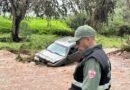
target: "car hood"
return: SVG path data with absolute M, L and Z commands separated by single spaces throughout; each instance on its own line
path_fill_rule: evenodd
M 54 63 L 65 58 L 64 56 L 61 56 L 57 54 L 51 52 L 47 50 L 44 50 L 40 52 L 35 55 L 37 56 L 48 61 L 52 63 Z

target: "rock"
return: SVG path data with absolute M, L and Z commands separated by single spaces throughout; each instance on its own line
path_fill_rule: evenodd
M 31 61 L 33 62 L 29 62 L 31 63 L 29 64 L 33 66 L 36 65 L 35 62 Z
M 123 54 L 127 54 L 127 51 L 124 51 Z
M 116 54 L 117 56 L 121 55 L 121 52 L 119 52 Z

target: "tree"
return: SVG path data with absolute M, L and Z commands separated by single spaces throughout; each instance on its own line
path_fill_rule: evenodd
M 92 14 L 91 21 L 91 25 L 95 27 L 97 29 L 99 29 L 102 23 L 104 23 L 108 22 L 109 13 L 110 14 L 114 12 L 114 6 L 115 6 L 113 1 L 111 0 L 101 0 L 97 2 L 96 7 Z
M 2 13 L 5 17 L 6 12 L 11 13 L 11 7 L 9 3 L 9 0 L 0 0 L 0 13 Z
M 83 12 L 86 12 L 89 17 L 89 20 L 86 22 L 91 21 L 88 23 L 96 28 L 97 28 L 98 24 L 102 23 L 107 22 L 108 18 L 108 15 L 113 12 L 114 8 L 114 1 L 112 0 L 2 0 L 3 1 L 9 1 L 8 4 L 9 5 L 6 5 L 7 3 L 4 4 L 7 6 L 11 5 L 11 13 L 13 17 L 12 24 L 12 40 L 16 42 L 19 42 L 21 40 L 19 36 L 19 27 L 21 22 L 24 18 L 26 13 L 29 9 L 35 12 L 36 16 L 41 17 L 46 17 L 50 19 L 53 17 L 54 18 L 58 18 L 66 16 L 69 14 L 75 14 Z M 1 1 L 0 0 L 0 5 L 1 3 Z M 31 8 L 30 6 L 31 4 Z M 31 12 L 30 10 L 29 12 Z
M 126 0 L 126 3 L 129 10 L 130 10 L 130 0 Z
M 16 42 L 18 42 L 22 39 L 19 38 L 19 27 L 21 22 L 24 18 L 27 10 L 29 6 L 30 1 L 28 0 L 9 0 L 10 4 L 11 4 L 12 12 L 13 19 L 12 22 L 12 40 Z
M 76 4 L 78 9 L 76 9 L 78 13 L 85 12 L 86 12 L 88 17 L 89 17 L 89 20 L 86 22 L 90 22 L 88 24 L 94 27 L 95 27 L 98 31 L 99 27 L 98 25 L 102 25 L 102 23 L 106 23 L 108 21 L 108 17 L 110 13 L 111 15 L 114 11 L 115 1 L 113 0 L 72 0 L 74 4 Z
M 66 15 L 67 13 L 66 7 L 65 6 L 63 2 L 65 1 L 63 0 L 39 0 L 35 1 L 35 3 L 32 8 L 35 13 L 37 17 L 41 17 L 41 18 L 45 16 L 45 17 L 52 18 L 50 17 L 58 18 Z

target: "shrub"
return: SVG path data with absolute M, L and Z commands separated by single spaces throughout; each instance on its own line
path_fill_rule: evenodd
M 123 35 L 127 34 L 125 35 L 130 34 L 130 26 L 128 22 L 124 22 L 119 20 L 115 20 L 115 21 L 108 22 L 110 23 L 108 25 L 104 24 L 104 25 L 101 29 L 99 33 L 103 35 L 108 35 L 109 36 L 113 35 L 118 36 L 125 36 Z
M 122 49 L 126 51 L 129 51 L 130 53 L 130 38 L 128 38 L 123 45 Z
M 130 26 L 128 25 L 123 25 L 125 26 L 122 25 L 119 30 L 118 35 L 121 36 L 127 35 L 130 34 Z
M 21 22 L 20 27 L 20 36 L 25 39 L 22 40 L 27 41 L 29 40 L 32 33 L 28 24 L 26 21 L 22 21 L 24 22 Z
M 69 27 L 64 21 L 56 20 L 53 19 L 53 20 L 48 21 L 47 19 L 33 18 L 29 18 L 28 20 L 26 19 L 21 22 L 20 27 L 20 35 L 24 37 L 29 36 L 30 33 L 46 34 L 50 34 L 65 35 L 71 35 L 73 34 L 73 30 L 70 28 Z M 11 19 L 0 17 L 0 32 L 3 33 L 9 33 L 11 28 L 11 21 L 12 23 Z
M 26 49 L 39 50 L 46 48 L 46 47 L 57 39 L 58 39 L 58 37 L 54 35 L 46 35 L 43 34 L 39 35 L 32 35 L 30 39 L 30 42 L 22 44 L 21 47 L 21 49 Z
M 72 35 L 73 34 L 73 30 L 70 29 L 67 25 L 68 24 L 66 24 L 62 21 L 56 20 L 52 20 L 48 21 L 45 19 L 30 19 L 32 20 L 28 21 L 28 23 L 30 27 L 31 30 L 35 32 L 37 32 L 41 34 L 43 33 L 44 34 L 50 34 L 65 35 Z
M 11 26 L 11 20 L 7 18 L 0 17 L 0 33 L 6 33 L 10 32 Z
M 123 5 L 121 5 L 116 8 L 115 9 L 115 14 L 114 12 L 113 16 L 108 17 L 109 19 L 107 24 L 103 26 L 103 27 L 100 33 L 104 35 L 112 35 L 123 36 L 122 33 L 123 32 L 124 33 L 125 31 L 125 35 L 128 31 L 130 26 L 129 22 L 130 24 L 130 11 L 126 9 L 129 9 L 125 6 L 124 6 L 121 8 L 119 7 Z
M 84 13 L 79 13 L 76 15 L 70 16 L 70 17 L 66 19 L 66 23 L 72 28 L 75 30 L 76 29 L 80 26 L 86 24 L 87 22 L 87 15 Z

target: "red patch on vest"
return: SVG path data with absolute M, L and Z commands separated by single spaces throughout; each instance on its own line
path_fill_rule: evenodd
M 95 77 L 96 73 L 94 70 L 90 70 L 89 69 L 88 74 L 89 79 L 93 79 Z

